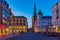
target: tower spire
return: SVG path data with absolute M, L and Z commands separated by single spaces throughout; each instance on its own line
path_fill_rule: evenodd
M 34 11 L 33 16 L 36 16 L 36 2 L 34 0 Z

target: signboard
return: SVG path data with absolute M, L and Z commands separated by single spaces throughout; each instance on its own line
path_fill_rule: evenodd
M 2 24 L 0 24 L 0 29 L 3 29 L 4 27 L 4 25 Z

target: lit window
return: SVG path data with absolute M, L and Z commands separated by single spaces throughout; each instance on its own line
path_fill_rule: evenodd
M 19 26 L 16 27 L 19 28 Z
M 6 29 L 7 33 L 9 30 L 7 27 Z
M 5 22 L 5 20 L 2 21 Z
M 20 33 L 22 31 L 20 28 Z
M 22 28 L 22 26 L 19 27 Z
M 12 26 L 8 27 L 11 28 L 12 28 Z
M 2 16 L 5 17 L 5 15 Z
M 17 34 L 19 31 L 20 30 L 17 30 Z
M 22 30 L 25 32 L 27 30 Z
M 24 29 L 27 27 L 23 26 L 23 30 Z

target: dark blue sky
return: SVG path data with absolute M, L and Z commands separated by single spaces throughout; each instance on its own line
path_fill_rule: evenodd
M 33 10 L 34 4 L 34 0 L 7 0 L 7 1 L 12 9 L 13 14 L 17 16 L 23 16 L 27 17 L 29 24 L 28 22 L 30 28 L 32 25 L 32 20 Z M 51 8 L 56 4 L 58 0 L 35 0 L 36 2 L 36 8 L 38 13 L 39 9 L 41 9 L 41 11 L 42 11 L 44 16 L 51 16 L 52 15 Z

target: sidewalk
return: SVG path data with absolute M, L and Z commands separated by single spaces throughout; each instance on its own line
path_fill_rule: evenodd
M 20 34 L 7 34 L 9 35 L 0 36 L 0 40 L 4 40 L 8 38 L 13 37 L 18 35 Z

